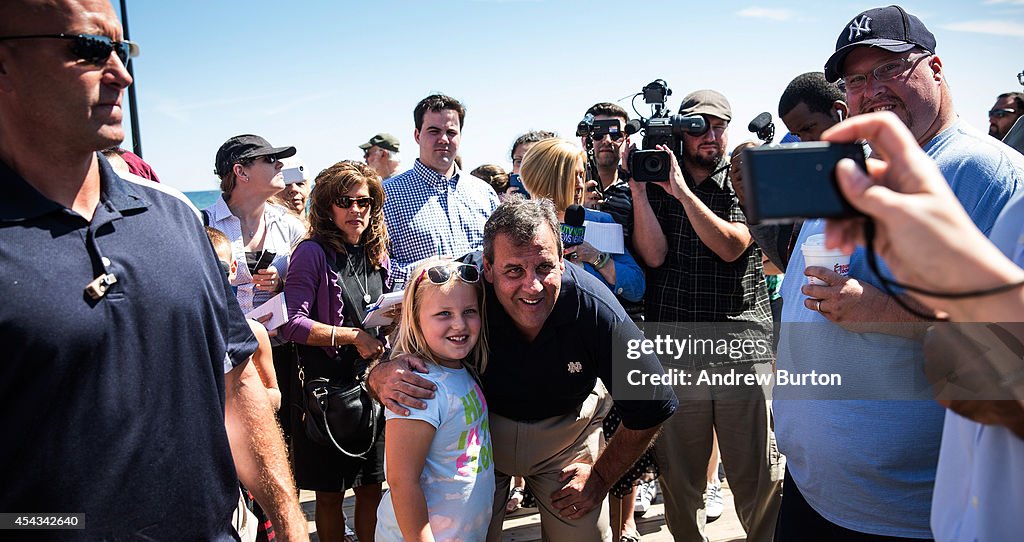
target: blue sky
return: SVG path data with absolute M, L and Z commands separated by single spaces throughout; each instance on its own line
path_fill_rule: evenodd
M 212 173 L 215 151 L 227 138 L 240 133 L 260 134 L 277 146 L 294 145 L 314 172 L 343 159 L 362 159 L 358 146 L 377 132 L 390 132 L 401 138 L 403 170 L 419 154 L 413 138 L 412 109 L 421 98 L 437 90 L 461 99 L 468 109 L 460 152 L 467 168 L 493 162 L 510 169 L 509 146 L 516 136 L 530 129 L 549 129 L 570 137 L 586 108 L 598 101 L 617 101 L 630 111 L 629 98 L 653 79 L 664 78 L 674 91 L 668 102 L 674 111 L 684 94 L 703 87 L 723 91 L 734 108 L 729 147 L 751 137 L 745 124 L 762 110 L 776 114 L 779 95 L 795 75 L 820 69 L 850 19 L 860 11 L 883 4 L 871 2 L 719 2 L 500 0 L 409 2 L 128 0 L 131 38 L 141 44 L 142 55 L 134 60 L 144 156 L 164 182 L 186 191 L 215 189 L 218 182 Z M 986 113 L 1001 92 L 1021 90 L 1015 75 L 1024 69 L 1024 0 L 908 1 L 900 4 L 922 19 L 933 33 L 960 116 L 978 128 L 987 129 Z M 778 119 L 778 138 L 786 131 Z

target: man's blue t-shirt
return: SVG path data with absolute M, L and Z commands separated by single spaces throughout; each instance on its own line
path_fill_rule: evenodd
M 809 504 L 828 521 L 859 532 L 896 537 L 931 538 L 929 515 L 944 414 L 942 407 L 933 401 L 923 373 L 921 345 L 913 340 L 877 333 L 853 333 L 804 306 L 805 295 L 799 290 L 806 281 L 804 259 L 798 248 L 792 255 L 781 291 L 785 300 L 777 364 L 778 369 L 804 374 L 812 370 L 843 373 L 844 389 L 825 390 L 823 400 L 789 400 L 809 391 L 776 388 L 773 406 L 779 450 L 786 455 L 789 472 Z M 934 160 L 976 225 L 987 234 L 1010 196 L 1024 185 L 1024 170 L 1014 164 L 1006 149 L 993 139 L 959 121 L 933 138 L 923 149 Z M 850 276 L 880 288 L 880 282 L 868 268 L 863 247 L 851 256 Z M 797 248 L 808 236 L 824 232 L 824 221 L 806 221 L 796 244 Z

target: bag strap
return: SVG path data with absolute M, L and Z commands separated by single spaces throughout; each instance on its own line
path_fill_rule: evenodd
M 329 402 L 323 399 L 326 394 L 316 397 L 320 403 L 323 420 L 323 427 L 326 429 L 327 435 L 334 447 L 347 456 L 354 458 L 363 458 L 373 449 L 376 444 L 377 434 L 377 420 L 379 416 L 381 406 L 366 392 L 364 383 L 360 380 L 361 393 L 366 393 L 370 400 L 371 412 L 370 424 L 371 438 L 369 446 L 361 453 L 355 454 L 344 449 L 336 440 L 331 432 L 330 425 L 327 419 L 327 412 Z

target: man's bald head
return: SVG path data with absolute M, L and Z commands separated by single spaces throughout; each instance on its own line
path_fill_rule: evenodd
M 33 148 L 60 148 L 73 153 L 91 152 L 119 144 L 124 138 L 122 126 L 122 91 L 132 82 L 124 64 L 116 53 L 102 58 L 81 51 L 73 40 L 55 36 L 86 34 L 104 36 L 115 41 L 124 40 L 121 25 L 108 0 L 2 0 L 0 4 L 0 36 L 40 36 L 27 39 L 0 40 L 0 134 L 1 144 L 21 146 L 24 153 Z M 16 152 L 8 148 L 6 154 Z
M 3 0 L 0 4 L 0 35 L 7 36 L 37 33 L 34 25 L 40 22 L 61 23 L 62 19 L 66 19 L 71 2 L 67 0 Z

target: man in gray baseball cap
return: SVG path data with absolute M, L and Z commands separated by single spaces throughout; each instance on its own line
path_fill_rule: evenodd
M 364 152 L 363 158 L 369 166 L 375 170 L 382 179 L 387 179 L 394 175 L 400 166 L 399 154 L 400 150 L 400 142 L 397 137 L 388 133 L 378 133 L 369 139 L 369 141 L 359 146 Z
M 720 93 L 709 89 L 694 91 L 682 99 L 679 115 L 702 115 L 707 127 L 703 134 L 682 134 L 680 162 L 669 152 L 671 165 L 668 182 L 629 182 L 633 201 L 634 245 L 649 269 L 644 311 L 648 325 L 670 326 L 672 322 L 700 322 L 735 340 L 759 340 L 771 345 L 771 321 L 769 300 L 765 289 L 760 249 L 754 245 L 738 201 L 728 179 L 729 164 L 725 157 L 728 124 L 732 117 L 729 101 Z M 735 498 L 737 514 L 750 542 L 771 542 L 782 492 L 778 453 L 774 453 L 764 390 L 759 386 L 734 386 L 700 385 L 687 388 L 676 387 L 681 407 L 662 427 L 662 434 L 655 446 L 668 526 L 675 540 L 697 541 L 705 539 L 706 501 L 718 498 L 714 487 L 707 488 L 707 469 L 716 427 L 721 455 L 729 471 L 729 484 Z M 746 352 L 726 360 L 699 359 L 701 374 L 770 372 L 771 349 L 760 352 Z
M 1020 518 L 1020 485 L 975 483 L 1000 477 L 1022 462 L 1003 461 L 999 451 L 1017 447 L 1017 458 L 1024 462 L 1021 440 L 1009 433 L 994 442 L 979 438 L 981 426 L 957 414 L 946 415 L 939 404 L 921 398 L 920 377 L 924 357 L 918 335 L 928 321 L 904 310 L 883 288 L 877 275 L 870 270 L 864 249 L 852 253 L 847 277 L 821 267 L 806 267 L 801 250 L 793 253 L 780 291 L 784 300 L 777 366 L 779 372 L 827 371 L 841 376 L 844 383 L 867 382 L 870 386 L 847 385 L 810 396 L 790 387 L 775 387 L 773 406 L 779 450 L 787 457 L 787 472 L 776 540 L 877 540 L 881 539 L 998 540 L 1019 538 L 1021 531 L 991 531 L 1008 517 Z M 840 81 L 851 115 L 894 114 L 907 126 L 925 152 L 934 160 L 979 229 L 989 232 L 999 212 L 1024 183 L 1024 162 L 1019 154 L 958 118 L 934 37 L 921 20 L 897 5 L 862 11 L 842 26 L 834 51 L 823 67 L 828 81 Z M 794 246 L 801 246 L 810 236 L 824 233 L 824 220 L 806 220 Z M 805 274 L 822 282 L 812 286 L 799 271 Z M 969 505 L 972 497 L 983 506 Z

